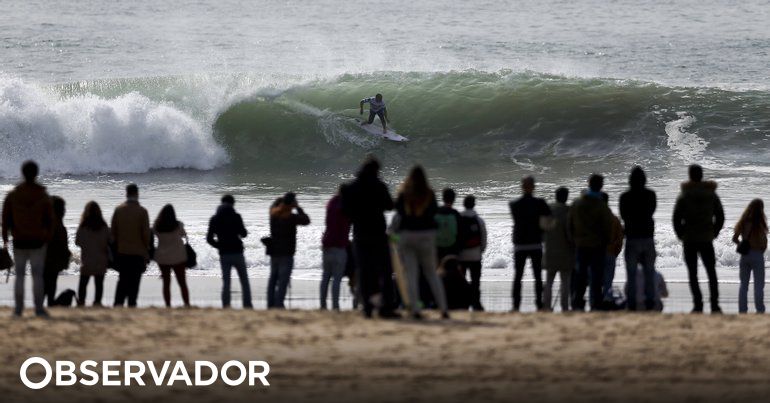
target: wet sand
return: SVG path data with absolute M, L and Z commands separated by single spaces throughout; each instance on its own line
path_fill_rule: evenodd
M 10 319 L 10 308 L 0 309 L 0 347 L 5 365 L 0 366 L 0 394 L 5 402 L 83 402 L 190 401 L 201 402 L 246 401 L 289 402 L 294 401 L 333 402 L 360 401 L 376 402 L 587 401 L 761 401 L 770 394 L 770 317 L 751 315 L 556 314 L 455 313 L 451 321 L 442 321 L 432 312 L 424 322 L 365 320 L 356 312 L 284 311 L 251 311 L 208 309 L 51 309 L 53 319 Z M 190 365 L 195 360 L 208 360 L 221 364 L 230 359 L 267 361 L 271 366 L 270 387 L 226 386 L 220 383 L 207 387 L 49 387 L 35 392 L 22 386 L 18 373 L 21 363 L 32 355 L 52 360 L 183 360 Z

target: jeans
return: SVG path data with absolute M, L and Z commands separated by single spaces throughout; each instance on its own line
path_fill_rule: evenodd
M 26 267 L 28 261 L 31 267 L 31 273 L 33 284 L 33 299 L 36 313 L 41 313 L 45 312 L 44 305 L 44 267 L 46 252 L 46 246 L 34 249 L 20 249 L 14 247 L 13 251 L 16 275 L 14 287 L 15 307 L 14 313 L 20 316 L 24 307 L 24 286 L 26 274 Z
M 419 281 L 421 271 L 425 278 L 440 310 L 445 313 L 448 309 L 444 287 L 438 276 L 437 270 L 435 238 L 436 233 L 433 229 L 424 231 L 404 231 L 400 232 L 399 248 L 407 276 L 409 296 L 412 313 L 419 313 L 420 307 L 417 302 L 420 298 L 419 293 Z
M 552 291 L 553 285 L 557 272 L 558 272 L 560 279 L 560 303 L 562 312 L 567 312 L 570 308 L 570 302 L 572 278 L 573 270 L 549 270 L 546 274 L 546 282 L 543 294 L 543 299 L 544 307 L 549 310 L 552 310 Z
M 250 286 L 247 274 L 245 259 L 243 253 L 233 253 L 229 254 L 220 254 L 220 263 L 222 271 L 223 288 L 221 294 L 222 303 L 224 308 L 229 308 L 231 303 L 231 274 L 232 268 L 235 268 L 240 281 L 243 304 L 243 308 L 252 308 L 252 302 Z
M 87 290 L 87 286 L 91 275 L 85 275 L 81 274 L 79 279 L 78 298 L 78 306 L 84 306 L 86 298 Z M 93 275 L 95 288 L 94 305 L 101 305 L 101 302 L 103 293 L 104 275 Z
M 127 298 L 129 308 L 136 307 L 137 303 L 139 288 L 142 275 L 146 268 L 146 261 L 143 256 L 135 255 L 124 255 L 118 254 L 116 261 L 116 265 L 119 271 L 119 275 L 114 302 L 114 306 L 123 306 Z
M 294 260 L 293 256 L 281 256 L 271 255 L 271 269 L 267 289 L 267 308 L 277 308 L 281 309 L 285 308 L 284 303 L 287 290 L 290 284 L 291 271 L 293 270 Z
M 606 250 L 605 247 L 579 247 L 576 254 L 577 264 L 574 287 L 575 291 L 573 298 L 573 309 L 581 311 L 585 310 L 585 293 L 590 278 L 590 305 L 592 311 L 601 310 L 603 298 L 602 289 Z
M 741 256 L 739 265 L 740 271 L 739 306 L 739 313 L 744 313 L 748 312 L 748 306 L 747 297 L 750 278 L 753 271 L 754 281 L 754 300 L 757 313 L 765 313 L 764 294 L 765 277 L 764 258 L 764 252 L 751 249 L 747 255 Z
M 328 248 L 323 250 L 323 269 L 322 278 L 320 286 L 320 305 L 324 310 L 327 306 L 326 300 L 328 289 L 329 281 L 332 280 L 332 308 L 339 311 L 339 305 L 340 285 L 345 272 L 347 261 L 347 251 L 343 248 Z
M 480 301 L 480 282 L 482 266 L 481 261 L 461 261 L 459 264 L 463 271 L 463 276 L 465 276 L 468 271 L 470 271 L 471 283 L 471 306 L 474 311 L 483 310 L 483 307 Z
M 631 239 L 627 238 L 625 248 L 625 256 L 628 290 L 637 290 L 636 280 L 637 278 L 636 274 L 637 268 L 641 264 L 644 275 L 645 305 L 645 309 L 649 310 L 654 308 L 655 304 L 655 263 L 656 255 L 655 244 L 653 238 Z M 629 310 L 636 310 L 636 298 L 627 298 Z
M 606 301 L 612 301 L 613 299 L 612 290 L 615 273 L 617 257 L 609 253 L 605 254 L 605 261 L 603 277 L 603 299 Z
M 684 251 L 684 258 L 687 266 L 689 277 L 689 281 L 694 303 L 694 310 L 699 311 L 703 311 L 703 298 L 698 281 L 697 266 L 698 254 L 700 256 L 708 276 L 710 293 L 710 299 L 712 310 L 719 307 L 718 299 L 719 295 L 717 277 L 715 269 L 715 253 L 711 242 L 693 242 L 689 243 L 684 243 L 683 247 Z
M 542 268 L 542 248 L 535 250 L 526 250 L 514 252 L 514 259 L 515 275 L 512 294 L 513 296 L 513 309 L 518 312 L 521 302 L 521 285 L 527 257 L 530 258 L 531 263 L 535 280 L 535 305 L 538 310 L 543 309 L 542 292 L 543 287 L 541 274 Z

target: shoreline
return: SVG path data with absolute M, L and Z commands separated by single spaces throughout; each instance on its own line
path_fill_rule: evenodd
M 188 276 L 186 276 L 192 305 L 201 308 L 221 308 L 221 278 L 210 276 Z M 287 292 L 286 305 L 288 309 L 318 310 L 320 306 L 319 297 L 320 280 L 292 278 L 291 286 Z M 512 280 L 492 280 L 481 282 L 481 293 L 482 303 L 488 312 L 509 312 L 512 302 L 511 294 Z M 670 297 L 664 300 L 664 313 L 689 313 L 692 308 L 692 300 L 688 282 L 670 281 L 667 282 Z M 162 282 L 158 275 L 144 275 L 141 282 L 138 303 L 139 307 L 163 307 Z M 738 283 L 728 282 L 720 282 L 720 303 L 724 313 L 737 313 Z M 266 278 L 258 277 L 249 277 L 254 308 L 260 310 L 266 309 Z M 534 280 L 525 278 L 522 287 L 522 312 L 531 312 L 535 311 L 534 300 Z M 7 284 L 0 278 L 0 308 L 13 306 L 13 287 L 15 276 L 12 275 Z M 102 305 L 110 307 L 113 301 L 117 275 L 109 275 L 105 277 Z M 57 295 L 68 288 L 77 291 L 79 275 L 60 275 L 57 285 Z M 347 278 L 341 284 L 340 306 L 343 311 L 350 311 L 353 305 Z M 231 297 L 233 308 L 240 309 L 241 305 L 240 285 L 234 272 L 233 275 Z M 31 314 L 32 300 L 31 279 L 29 274 L 25 280 L 25 304 L 27 314 Z M 172 275 L 171 294 L 172 307 L 180 307 L 182 303 L 178 285 Z M 701 289 L 704 294 L 704 303 L 708 308 L 708 283 L 701 278 Z M 87 291 L 86 304 L 90 306 L 93 296 L 93 279 Z M 559 285 L 558 280 L 554 285 L 553 297 L 556 302 L 554 310 L 558 311 L 558 289 Z M 753 312 L 753 285 L 749 286 L 749 312 Z M 331 306 L 330 290 L 327 305 Z M 622 287 L 623 283 L 615 283 L 615 287 Z

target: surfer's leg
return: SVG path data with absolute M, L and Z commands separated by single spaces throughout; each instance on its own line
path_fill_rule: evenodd
M 368 119 L 364 124 L 372 124 L 376 115 L 377 114 L 370 110 L 369 118 Z
M 383 128 L 383 133 L 386 133 L 387 131 L 386 120 L 384 116 L 384 112 L 385 111 L 381 110 L 377 112 L 377 115 L 379 118 Z

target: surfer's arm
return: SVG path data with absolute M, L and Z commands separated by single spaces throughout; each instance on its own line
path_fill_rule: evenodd
M 363 108 L 364 104 L 370 102 L 370 98 L 365 98 L 360 101 L 360 114 L 363 114 Z

